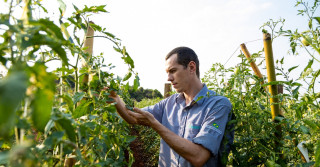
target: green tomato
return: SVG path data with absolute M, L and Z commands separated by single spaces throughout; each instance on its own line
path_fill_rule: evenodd
M 301 41 L 303 45 L 308 46 L 311 44 L 309 42 L 313 41 L 312 40 L 309 36 L 302 36 L 302 40 Z
M 239 74 L 240 68 L 238 67 L 236 67 L 234 71 L 235 75 Z

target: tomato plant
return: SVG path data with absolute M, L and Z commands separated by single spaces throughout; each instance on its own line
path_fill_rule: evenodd
M 236 116 L 235 123 L 235 139 L 231 154 L 228 163 L 234 166 L 291 166 L 295 165 L 312 166 L 310 165 L 319 166 L 320 162 L 320 152 L 319 131 L 320 127 L 319 116 L 320 109 L 319 100 L 319 76 L 320 72 L 319 65 L 319 49 L 320 43 L 319 39 L 320 18 L 314 16 L 320 3 L 316 1 L 309 6 L 308 2 L 298 1 L 296 6 L 303 8 L 297 14 L 307 16 L 309 29 L 305 31 L 301 32 L 297 30 L 283 30 L 282 26 L 278 32 L 276 28 L 278 23 L 284 24 L 284 20 L 276 21 L 270 21 L 262 26 L 271 28 L 273 39 L 274 40 L 281 36 L 288 37 L 290 41 L 291 52 L 300 56 L 306 56 L 297 54 L 297 45 L 305 48 L 310 59 L 306 67 L 300 73 L 300 77 L 296 79 L 290 77 L 293 72 L 296 72 L 298 66 L 293 66 L 287 69 L 284 68 L 285 58 L 276 61 L 276 73 L 281 76 L 284 80 L 261 84 L 267 78 L 260 78 L 252 74 L 251 68 L 247 59 L 241 53 L 239 56 L 243 61 L 235 66 L 237 67 L 226 68 L 222 65 L 218 63 L 213 65 L 211 69 L 206 74 L 203 80 L 208 86 L 219 94 L 227 96 L 233 104 L 233 112 Z M 283 85 L 284 89 L 283 93 L 278 95 L 283 116 L 276 117 L 275 121 L 272 120 L 270 110 L 270 94 L 265 91 L 264 87 L 270 85 Z M 297 145 L 304 141 L 304 147 L 308 149 L 310 161 L 309 164 L 303 159 Z M 307 49 L 305 45 L 301 45 L 301 39 L 306 39 L 310 45 Z M 252 54 L 253 59 L 259 58 L 262 54 L 262 51 Z M 264 60 L 257 63 L 263 69 Z M 306 85 L 306 89 L 300 90 Z M 223 76 L 230 76 L 228 79 Z
M 0 61 L 8 70 L 8 75 L 0 80 L 0 165 L 17 166 L 61 166 L 66 163 L 75 164 L 79 166 L 130 166 L 134 160 L 128 145 L 135 137 L 128 135 L 129 128 L 127 124 L 120 119 L 116 112 L 114 104 L 105 102 L 111 101 L 108 97 L 111 90 L 116 92 L 126 99 L 129 86 L 128 78 L 135 76 L 133 88 L 136 90 L 139 86 L 139 78 L 134 71 L 134 63 L 119 39 L 104 28 L 92 22 L 88 22 L 88 16 L 99 13 L 106 13 L 105 5 L 80 8 L 74 5 L 74 11 L 72 15 L 66 18 L 64 14 L 66 7 L 63 1 L 59 1 L 61 7 L 55 10 L 61 13 L 58 19 L 35 16 L 35 12 L 46 13 L 47 9 L 42 6 L 40 1 L 34 0 L 26 0 L 22 1 L 3 1 L 9 8 L 8 13 L 0 13 L 0 38 L 2 42 L 0 46 Z M 112 62 L 105 62 L 103 55 L 90 55 L 84 47 L 83 39 L 101 37 L 112 43 L 114 49 L 121 57 L 128 66 L 128 75 L 123 77 L 116 76 L 112 71 Z M 100 36 L 87 36 L 83 38 L 78 35 L 85 35 L 90 26 Z M 49 64 L 52 60 L 61 65 L 52 71 L 48 70 Z M 16 18 L 14 11 L 23 10 L 22 18 Z M 70 28 L 74 33 L 69 33 Z M 84 62 L 81 66 L 80 59 Z M 133 103 L 127 98 L 128 103 Z M 75 62 L 70 60 L 75 58 Z M 87 75 L 90 79 L 86 80 Z

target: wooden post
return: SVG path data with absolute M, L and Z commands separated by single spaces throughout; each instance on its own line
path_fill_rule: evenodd
M 259 69 L 256 65 L 254 61 L 254 60 L 251 59 L 251 56 L 244 43 L 240 45 L 241 49 L 250 63 L 251 66 L 256 76 L 260 77 L 258 78 L 263 78 L 263 76 L 260 71 Z
M 171 83 L 165 83 L 164 96 L 166 98 L 170 96 L 170 92 L 172 91 L 171 88 Z
M 93 44 L 94 40 L 93 35 L 94 37 L 94 31 L 90 25 L 88 24 L 86 35 L 85 36 L 84 47 L 85 49 L 86 47 L 85 52 L 89 54 L 90 58 L 89 56 L 90 59 L 93 53 Z M 85 66 L 86 65 L 86 61 L 84 59 L 82 62 L 82 66 Z M 94 23 L 90 21 L 89 23 Z
M 268 82 L 276 81 L 276 77 L 274 64 L 272 46 L 271 35 L 268 33 L 264 33 L 263 36 L 264 49 L 266 62 L 267 72 L 268 78 Z M 271 105 L 271 109 L 272 119 L 274 120 L 275 117 L 279 115 L 280 115 L 280 110 L 279 99 L 276 97 L 278 93 L 277 85 L 269 85 L 269 91 L 271 95 L 270 100 Z
M 89 54 L 89 57 L 86 58 L 88 59 L 86 60 L 82 59 L 82 67 L 83 67 L 87 66 L 87 60 L 88 60 L 91 59 L 93 52 L 93 44 L 94 40 L 93 35 L 94 37 L 94 31 L 90 26 L 88 23 L 87 31 L 85 36 L 84 45 L 83 47 L 85 48 L 84 52 Z M 88 74 L 84 75 L 83 78 L 81 82 L 84 86 L 85 85 L 89 86 L 89 84 L 92 79 L 93 75 L 90 75 L 90 73 L 91 69 L 88 67 Z M 90 92 L 89 90 L 89 95 L 91 96 Z M 94 23 L 90 21 L 89 23 Z M 86 90 L 81 90 L 84 91 L 88 91 Z

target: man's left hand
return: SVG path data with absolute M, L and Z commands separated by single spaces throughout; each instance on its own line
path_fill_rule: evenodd
M 135 107 L 133 110 L 136 112 L 128 112 L 130 113 L 128 114 L 136 119 L 136 123 L 142 125 L 148 126 L 151 127 L 154 122 L 155 120 L 156 122 L 156 120 L 152 114 L 148 112 L 147 112 Z

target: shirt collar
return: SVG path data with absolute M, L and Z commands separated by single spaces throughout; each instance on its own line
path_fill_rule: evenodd
M 205 97 L 208 95 L 206 94 L 210 92 L 209 91 L 206 85 L 207 84 L 203 84 L 203 87 L 195 97 L 194 97 L 193 101 L 199 104 L 200 105 L 202 105 L 205 100 Z
M 210 92 L 206 85 L 207 84 L 203 84 L 203 87 L 194 98 L 191 105 L 195 103 L 199 103 L 197 104 L 202 105 L 204 103 L 205 99 L 205 98 L 208 94 L 209 93 L 210 95 L 214 93 L 212 92 Z M 176 103 L 183 103 L 181 102 L 185 101 L 185 99 L 183 93 L 180 93 L 176 98 Z

